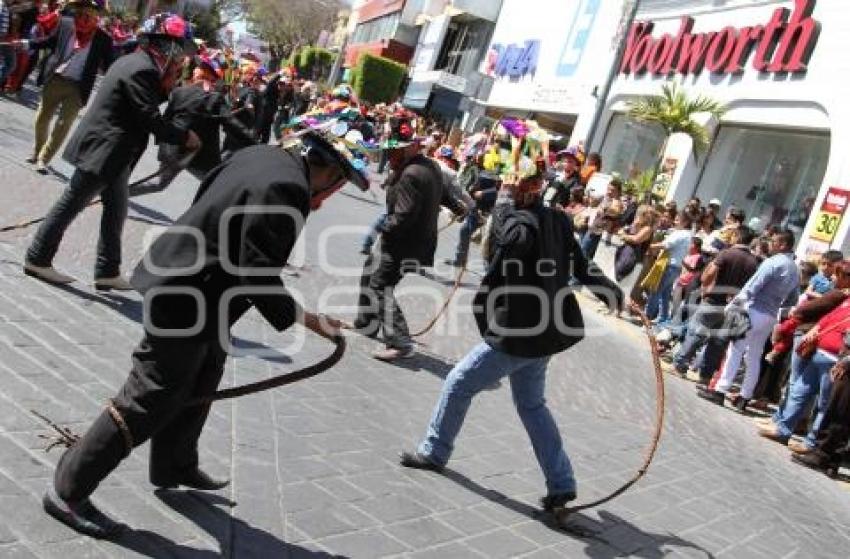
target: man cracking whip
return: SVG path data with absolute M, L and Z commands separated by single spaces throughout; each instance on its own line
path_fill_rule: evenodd
M 389 362 L 413 356 L 415 352 L 413 343 L 404 315 L 395 298 L 393 291 L 405 274 L 421 266 L 432 266 L 437 243 L 439 209 L 443 204 L 459 217 L 467 211 L 461 201 L 453 197 L 436 162 L 421 153 L 420 139 L 416 137 L 413 119 L 406 112 L 390 117 L 390 134 L 381 147 L 388 152 L 388 161 L 393 174 L 387 186 L 387 215 L 378 228 L 381 235 L 380 248 L 368 256 L 363 269 L 357 317 L 353 326 L 365 335 L 375 338 L 382 328 L 386 347 L 372 354 L 374 358 Z
M 449 459 L 473 397 L 502 378 L 509 377 L 515 406 L 529 437 L 546 480 L 548 493 L 542 500 L 543 509 L 550 511 L 560 509 L 576 498 L 576 481 L 556 424 L 545 403 L 544 390 L 547 365 L 552 356 L 574 345 L 582 339 L 584 326 L 579 306 L 569 286 L 571 278 L 576 278 L 613 310 L 623 306 L 623 294 L 620 288 L 603 274 L 594 263 L 586 260 L 574 237 L 571 220 L 562 212 L 544 206 L 540 198 L 542 176 L 539 171 L 531 177 L 505 179 L 493 212 L 492 239 L 496 249 L 473 303 L 473 310 L 483 341 L 473 348 L 448 374 L 425 436 L 416 451 L 401 453 L 401 465 L 413 468 L 442 471 Z
M 122 527 L 99 511 L 88 499 L 98 486 L 134 448 L 151 438 L 150 480 L 153 485 L 166 488 L 180 485 L 210 491 L 226 486 L 228 481 L 214 479 L 199 468 L 198 440 L 209 411 L 209 404 L 186 406 L 189 401 L 215 393 L 223 372 L 230 329 L 252 306 L 278 331 L 288 329 L 296 320 L 327 339 L 339 336 L 338 323 L 301 310 L 279 278 L 308 215 L 349 180 L 365 191 L 368 187 L 364 161 L 354 158 L 352 148 L 331 136 L 308 131 L 291 147 L 253 146 L 240 150 L 206 176 L 191 207 L 155 241 L 132 277 L 133 286 L 145 296 L 145 334 L 132 356 L 133 367 L 126 382 L 81 439 L 72 444 L 58 462 L 53 483 L 44 496 L 43 505 L 48 513 L 76 531 L 96 537 L 109 537 Z
M 182 145 L 192 151 L 200 146 L 197 134 L 164 119 L 158 107 L 167 97 L 182 66 L 189 26 L 179 15 L 157 14 L 146 20 L 140 33 L 141 48 L 135 53 L 122 57 L 110 67 L 89 110 L 68 143 L 63 158 L 76 167 L 70 182 L 39 228 L 26 254 L 24 272 L 43 281 L 54 284 L 70 284 L 76 280 L 54 269 L 52 263 L 66 230 L 78 215 L 99 194 L 103 208 L 94 274 L 94 286 L 100 290 L 130 290 L 131 286 L 120 274 L 122 232 L 127 213 L 128 197 L 128 179 L 132 170 L 145 150 L 151 134 L 160 142 Z
M 197 55 L 195 59 L 195 66 L 189 83 L 172 91 L 163 117 L 184 129 L 193 130 L 200 139 L 201 147 L 188 163 L 187 170 L 199 180 L 222 162 L 220 129 L 224 129 L 227 134 L 237 138 L 247 146 L 255 144 L 253 131 L 238 120 L 227 105 L 225 97 L 218 91 L 221 69 L 218 63 L 207 55 Z M 160 173 L 156 180 L 130 187 L 130 197 L 158 192 L 167 188 L 182 170 L 178 162 L 188 154 L 184 147 L 168 143 L 160 143 L 159 149 Z

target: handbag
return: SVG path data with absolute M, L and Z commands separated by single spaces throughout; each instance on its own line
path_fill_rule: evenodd
M 656 259 L 646 276 L 644 278 L 641 283 L 641 287 L 647 291 L 652 292 L 656 292 L 660 286 L 661 280 L 668 265 L 670 260 L 668 252 L 663 250 Z

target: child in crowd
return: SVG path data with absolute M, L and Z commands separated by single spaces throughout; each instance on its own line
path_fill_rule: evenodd
M 671 317 L 676 317 L 680 306 L 689 296 L 698 285 L 700 273 L 705 266 L 705 258 L 702 253 L 702 239 L 698 237 L 693 237 L 691 243 L 688 254 L 682 261 L 682 271 L 674 286 L 672 294 L 671 313 Z
M 801 277 L 800 284 L 804 295 L 800 299 L 798 306 L 806 300 L 810 300 L 821 297 L 833 288 L 834 284 L 833 279 L 836 272 L 836 267 L 844 260 L 841 251 L 831 250 L 821 255 L 817 269 L 811 261 L 802 262 L 799 268 Z M 785 353 L 791 350 L 793 346 L 794 334 L 799 330 L 806 331 L 811 325 L 804 322 L 802 317 L 792 309 L 790 316 L 775 326 L 771 339 L 772 343 L 771 349 L 764 357 L 765 361 L 772 364 L 777 363 Z
M 814 274 L 808 282 L 808 286 L 804 293 L 806 300 L 811 299 L 818 298 L 833 288 L 833 278 L 836 266 L 843 260 L 843 255 L 841 251 L 835 250 L 829 250 L 820 257 L 818 264 L 818 273 Z

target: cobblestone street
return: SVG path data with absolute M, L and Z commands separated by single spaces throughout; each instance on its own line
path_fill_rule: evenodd
M 131 528 L 113 543 L 82 537 L 45 515 L 39 502 L 61 451 L 44 452 L 48 428 L 29 412 L 36 409 L 58 423 L 82 432 L 127 376 L 130 352 L 142 336 L 140 296 L 98 293 L 90 286 L 100 210 L 90 207 L 70 228 L 54 265 L 80 280 L 62 290 L 30 279 L 20 268 L 33 227 L 0 235 L 0 557 L 309 557 L 582 557 L 846 557 L 850 544 L 850 493 L 846 485 L 791 463 L 788 449 L 758 437 L 752 419 L 697 399 L 691 382 L 669 376 L 665 431 L 658 454 L 646 477 L 621 498 L 570 519 L 567 531 L 549 528 L 538 515 L 538 501 L 546 488 L 506 384 L 483 393 L 472 407 L 446 475 L 405 470 L 396 464 L 399 450 L 413 447 L 422 435 L 446 372 L 479 338 L 468 306 L 482 268 L 475 262 L 445 319 L 422 340 L 420 355 L 395 367 L 371 359 L 376 342 L 349 334 L 349 348 L 340 365 L 315 378 L 272 391 L 215 404 L 202 439 L 202 465 L 212 473 L 233 481 L 221 492 L 154 491 L 147 478 L 147 446 L 137 449 L 97 491 L 93 500 Z M 577 473 L 580 503 L 605 495 L 635 473 L 652 432 L 655 392 L 648 345 L 640 330 L 626 322 L 597 314 L 596 302 L 582 298 L 589 338 L 551 361 L 546 394 Z M 381 209 L 382 200 L 348 187 L 310 218 L 291 268 L 285 271 L 284 281 L 310 308 L 351 320 L 364 256 L 358 253 L 360 237 Z M 24 162 L 32 140 L 33 109 L 0 96 L 0 226 L 46 213 L 73 170 L 57 158 L 53 175 L 40 177 Z M 332 351 L 328 343 L 309 335 L 300 343 L 295 329 L 279 336 L 253 311 L 233 331 L 237 355 L 228 360 L 225 385 L 243 384 L 317 361 Z M 141 258 L 145 241 L 185 211 L 196 190 L 196 182 L 184 173 L 165 193 L 132 199 L 124 236 L 125 274 Z M 424 325 L 440 303 L 423 293 L 436 288 L 441 296 L 452 286 L 451 268 L 437 267 L 433 277 L 406 277 L 399 297 L 413 331 Z M 438 261 L 452 256 L 459 227 L 455 224 L 439 237 Z M 156 169 L 153 145 L 133 175 L 140 176 Z M 332 224 L 351 226 L 344 232 L 327 234 Z M 349 271 L 328 270 L 324 260 Z

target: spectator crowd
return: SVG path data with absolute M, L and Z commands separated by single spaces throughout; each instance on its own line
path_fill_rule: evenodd
M 583 254 L 609 270 L 631 301 L 643 307 L 656 328 L 657 338 L 672 373 L 696 381 L 697 396 L 741 412 L 751 410 L 772 411 L 758 426 L 759 435 L 789 446 L 794 461 L 831 472 L 844 460 L 850 428 L 850 318 L 850 263 L 840 251 L 830 250 L 810 262 L 795 258 L 795 235 L 781 224 L 763 226 L 736 207 L 724 207 L 720 200 L 689 199 L 683 206 L 634 189 L 615 176 L 604 188 L 591 187 L 595 174 L 606 171 L 599 153 L 586 154 L 582 145 L 552 150 L 545 133 L 532 121 L 504 118 L 488 130 L 464 135 L 442 127 L 426 118 L 415 118 L 398 103 L 372 105 L 360 101 L 350 86 L 325 87 L 300 77 L 296 69 L 283 65 L 270 72 L 255 53 L 211 48 L 194 39 L 173 81 L 217 93 L 218 105 L 203 110 L 222 116 L 224 132 L 223 153 L 212 153 L 209 166 L 248 145 L 292 138 L 305 124 L 314 127 L 330 116 L 345 123 L 345 139 L 380 153 L 379 173 L 383 173 L 396 130 L 392 122 L 401 116 L 424 140 L 424 154 L 437 162 L 454 200 L 467 211 L 456 211 L 463 221 L 451 266 L 466 267 L 471 241 L 483 240 L 483 252 L 488 253 L 488 223 L 506 166 L 534 168 L 544 174 L 543 204 L 568 214 Z M 42 94 L 35 120 L 35 142 L 29 161 L 38 173 L 48 174 L 50 163 L 92 93 L 97 73 L 106 71 L 117 58 L 137 50 L 140 22 L 108 15 L 101 0 L 69 2 L 0 0 L 0 85 L 6 93 L 18 93 L 34 71 Z M 363 242 L 362 252 L 369 255 L 378 233 L 386 227 L 383 214 Z

